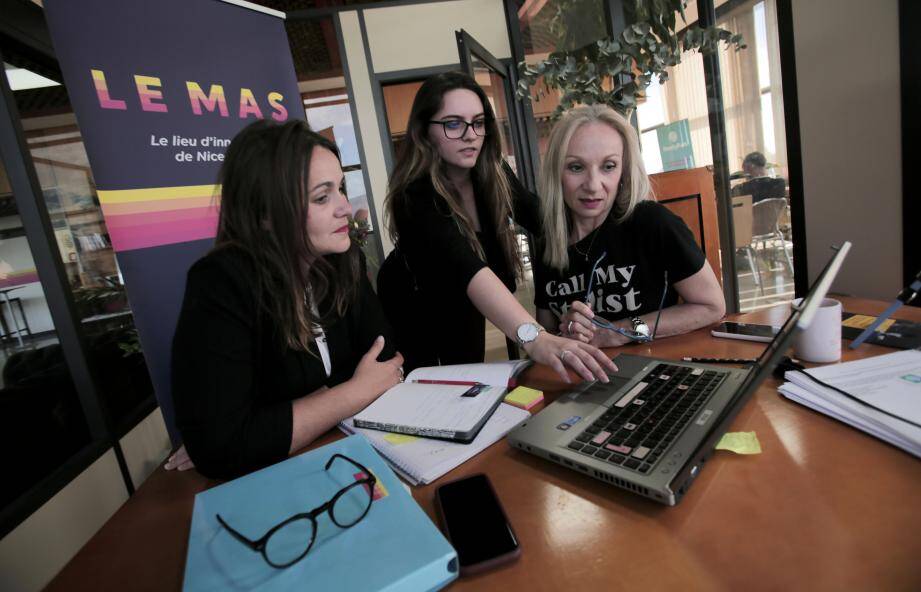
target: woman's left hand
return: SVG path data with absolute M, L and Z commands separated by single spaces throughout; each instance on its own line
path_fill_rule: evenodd
M 180 471 L 183 471 L 195 468 L 193 461 L 190 458 L 183 444 L 175 453 L 168 458 L 164 466 L 165 470 L 171 470 L 176 469 Z
M 532 342 L 525 344 L 524 348 L 530 357 L 535 361 L 552 367 L 566 383 L 570 382 L 567 366 L 573 369 L 585 380 L 599 380 L 605 383 L 609 382 L 608 372 L 617 372 L 617 366 L 602 351 L 591 345 L 576 340 L 550 334 L 544 331 Z

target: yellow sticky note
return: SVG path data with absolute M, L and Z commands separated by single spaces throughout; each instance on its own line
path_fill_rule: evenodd
M 543 395 L 542 391 L 521 386 L 519 386 L 506 395 L 504 401 L 510 404 L 527 410 L 543 400 Z
M 410 435 L 397 433 L 388 433 L 384 436 L 384 440 L 394 445 L 400 445 L 408 443 L 414 441 L 419 437 Z
M 870 326 L 876 319 L 876 317 L 865 315 L 856 314 L 842 321 L 843 326 L 859 329 L 864 329 Z M 875 330 L 878 332 L 886 332 L 892 325 L 895 321 L 894 319 L 887 319 Z
M 727 432 L 721 439 L 716 446 L 716 450 L 727 450 L 739 454 L 760 454 L 762 451 L 759 440 L 754 432 Z

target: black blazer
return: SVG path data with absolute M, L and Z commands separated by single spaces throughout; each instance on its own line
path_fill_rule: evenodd
M 358 297 L 344 317 L 331 320 L 324 327 L 331 360 L 331 376 L 327 377 L 314 343 L 310 353 L 289 349 L 281 343 L 275 326 L 257 307 L 257 296 L 251 279 L 254 269 L 252 260 L 239 248 L 228 247 L 214 250 L 194 264 L 188 273 L 185 295 L 172 347 L 172 388 L 177 424 L 189 454 L 199 472 L 207 476 L 225 478 L 233 477 L 287 458 L 292 436 L 292 401 L 325 386 L 333 386 L 350 379 L 358 362 L 378 335 L 384 335 L 388 343 L 379 359 L 390 359 L 394 351 L 392 335 L 367 278 L 363 273 Z

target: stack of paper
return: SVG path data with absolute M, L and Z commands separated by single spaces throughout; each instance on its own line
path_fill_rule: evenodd
M 502 403 L 498 407 L 472 442 L 466 444 L 354 427 L 352 420 L 347 420 L 338 426 L 345 432 L 364 436 L 378 452 L 390 462 L 405 479 L 413 485 L 428 484 L 474 456 L 499 440 L 519 423 L 530 417 L 530 412 Z
M 784 377 L 788 380 L 778 390 L 788 398 L 866 432 L 921 458 L 921 369 L 921 351 L 907 350 L 881 356 L 808 370 L 809 374 L 850 394 L 852 398 L 818 384 L 799 371 L 787 372 Z

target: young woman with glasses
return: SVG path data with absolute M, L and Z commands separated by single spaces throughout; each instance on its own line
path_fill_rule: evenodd
M 359 248 L 349 237 L 350 204 L 344 193 L 344 180 L 336 144 L 311 131 L 303 120 L 280 124 L 262 120 L 245 128 L 231 142 L 221 172 L 221 208 L 215 248 L 191 267 L 172 349 L 172 389 L 177 425 L 186 445 L 168 461 L 167 468 L 196 468 L 205 475 L 224 479 L 282 460 L 370 403 L 402 379 L 402 357 L 395 352 L 387 324 L 367 277 Z
M 603 348 L 621 345 L 630 341 L 646 341 L 654 334 L 665 336 L 684 333 L 718 321 L 725 313 L 725 303 L 720 285 L 689 229 L 680 218 L 652 199 L 650 184 L 644 168 L 635 131 L 623 117 L 608 106 L 594 105 L 576 108 L 565 114 L 552 130 L 540 179 L 543 232 L 533 264 L 537 315 L 543 326 Z
M 502 158 L 498 124 L 486 95 L 471 77 L 461 73 L 446 73 L 429 78 L 418 91 L 412 106 L 403 147 L 391 177 L 386 203 L 390 232 L 397 246 L 381 267 L 377 290 L 408 367 L 483 362 L 484 354 L 485 316 L 509 338 L 517 341 L 533 360 L 551 366 L 568 382 L 567 365 L 585 379 L 608 380 L 605 369 L 614 370 L 614 364 L 595 347 L 546 332 L 512 295 L 522 271 L 512 219 L 533 232 L 538 227 L 536 199 L 521 187 Z

